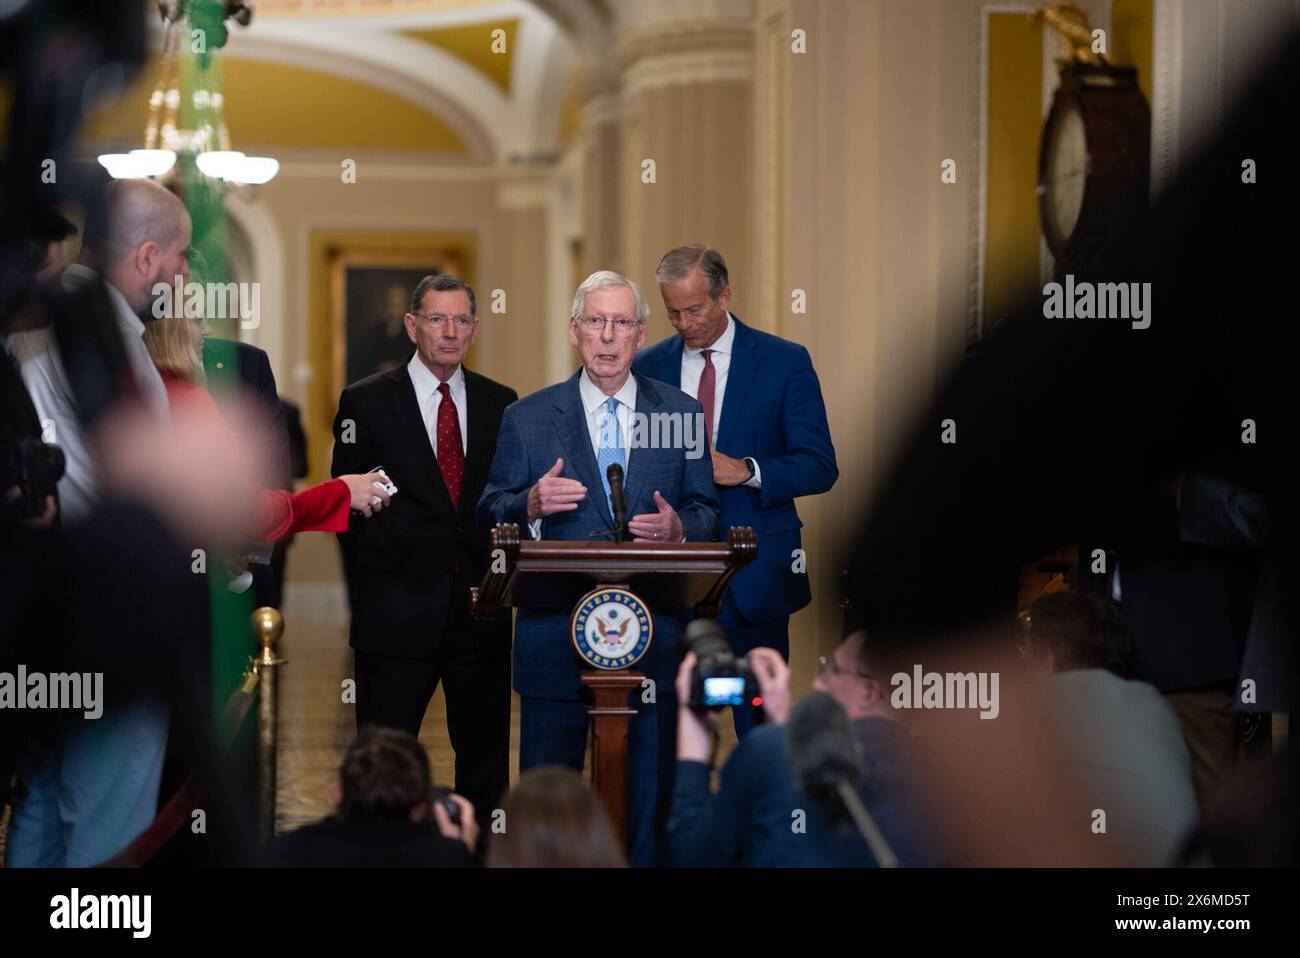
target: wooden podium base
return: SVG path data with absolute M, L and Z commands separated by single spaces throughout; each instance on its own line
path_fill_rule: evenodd
M 607 808 L 617 839 L 626 843 L 628 797 L 627 792 L 628 719 L 636 713 L 636 708 L 629 706 L 629 695 L 641 688 L 645 677 L 643 673 L 621 670 L 585 673 L 581 677 L 582 684 L 592 691 L 593 703 L 587 712 L 593 719 L 593 760 L 592 777 L 595 791 Z

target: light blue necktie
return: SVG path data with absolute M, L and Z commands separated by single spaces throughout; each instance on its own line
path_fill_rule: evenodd
M 624 471 L 626 481 L 626 464 L 620 425 L 617 416 L 619 400 L 611 395 L 605 403 L 607 413 L 600 423 L 599 437 L 598 466 L 612 517 L 614 513 L 610 487 L 607 474 L 608 467 L 616 462 Z

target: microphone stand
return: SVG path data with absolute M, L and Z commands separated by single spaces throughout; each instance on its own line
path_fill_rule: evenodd
M 870 848 L 880 867 L 885 868 L 897 867 L 899 863 L 896 856 L 853 787 L 845 780 L 841 778 L 837 783 L 837 792 L 854 821 L 857 828 Z

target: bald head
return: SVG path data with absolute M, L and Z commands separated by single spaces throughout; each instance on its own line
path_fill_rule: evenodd
M 104 190 L 99 215 L 88 222 L 85 243 L 93 262 L 109 282 L 121 291 L 135 311 L 140 312 L 149 304 L 152 287 L 158 282 L 172 284 L 175 276 L 188 274 L 187 254 L 191 238 L 191 220 L 181 199 L 162 186 L 147 179 L 122 179 L 111 182 Z
M 89 225 L 85 242 L 101 268 L 107 270 L 117 265 L 130 256 L 143 244 L 151 241 L 163 249 L 174 245 L 188 216 L 181 200 L 163 186 L 146 179 L 122 179 L 112 181 L 103 192 L 100 222 Z

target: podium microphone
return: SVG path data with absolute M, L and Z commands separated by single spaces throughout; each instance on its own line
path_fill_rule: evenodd
M 822 693 L 813 693 L 803 699 L 792 710 L 786 727 L 792 775 L 798 788 L 836 823 L 850 819 L 864 839 L 880 867 L 897 867 L 898 859 L 863 803 L 857 791 L 863 773 L 861 757 L 846 713 L 835 699 Z
M 606 475 L 610 489 L 610 497 L 615 527 L 614 536 L 614 541 L 619 542 L 623 541 L 627 507 L 624 489 L 624 478 L 622 466 L 617 463 L 612 463 L 608 466 Z

